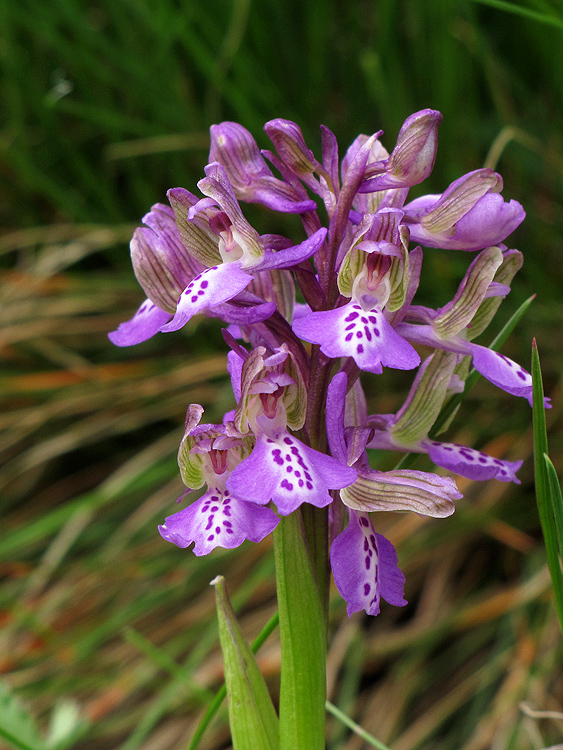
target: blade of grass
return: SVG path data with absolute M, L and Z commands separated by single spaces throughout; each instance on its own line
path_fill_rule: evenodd
M 474 0 L 472 1 L 517 15 L 534 20 L 540 23 L 556 27 L 563 30 L 563 20 L 554 16 L 543 14 L 526 7 L 521 6 L 502 0 Z
M 337 718 L 357 735 L 366 741 L 368 744 L 381 750 L 390 750 L 387 745 L 378 740 L 370 734 L 329 701 L 327 699 L 325 706 L 328 712 Z
M 552 582 L 556 610 L 560 625 L 563 633 L 563 577 L 560 558 L 560 542 L 558 543 L 558 530 L 557 517 L 561 522 L 561 491 L 556 477 L 551 476 L 549 465 L 545 460 L 548 454 L 548 448 L 543 389 L 540 362 L 535 339 L 532 348 L 533 411 L 534 472 L 535 476 L 536 498 L 539 516 L 545 543 L 548 566 Z

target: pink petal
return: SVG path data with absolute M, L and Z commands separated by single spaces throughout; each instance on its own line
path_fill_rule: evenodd
M 398 567 L 396 553 L 392 544 L 383 536 L 375 533 L 369 514 L 349 510 L 350 519 L 347 528 L 333 540 L 330 553 L 331 563 L 335 583 L 342 597 L 347 603 L 347 612 L 349 616 L 363 609 L 370 615 L 377 615 L 380 610 L 380 600 L 382 596 L 387 602 L 396 606 L 403 606 L 407 604 L 403 597 L 404 575 Z
M 252 454 L 238 465 L 227 481 L 227 487 L 229 491 L 246 500 L 263 505 L 273 499 L 280 514 L 288 515 L 305 502 L 320 507 L 326 507 L 332 500 L 328 489 L 339 489 L 352 483 L 356 477 L 356 470 L 343 465 L 338 461 L 305 445 L 287 432 L 282 432 L 278 438 L 259 436 Z
M 121 323 L 115 331 L 109 333 L 108 337 L 114 345 L 122 347 L 134 345 L 146 341 L 159 332 L 164 324 L 169 321 L 172 315 L 162 310 L 149 300 L 147 298 L 140 307 L 134 317 L 128 321 Z
M 180 547 L 185 548 L 195 541 L 194 554 L 198 556 L 207 554 L 217 546 L 229 549 L 237 547 L 247 539 L 254 542 L 260 542 L 278 525 L 279 519 L 272 510 L 249 503 L 217 489 L 210 489 L 205 495 L 188 507 L 166 518 L 165 523 L 158 527 L 162 537 Z
M 225 263 L 220 265 L 207 269 L 194 278 L 181 294 L 174 319 L 160 330 L 164 332 L 176 331 L 185 325 L 194 315 L 214 306 L 230 300 L 242 291 L 252 280 L 252 276 L 244 273 L 236 263 Z
M 316 312 L 293 322 L 293 331 L 304 340 L 321 345 L 322 352 L 332 358 L 347 356 L 352 357 L 360 369 L 381 374 L 383 366 L 399 369 L 412 369 L 420 363 L 420 357 L 414 348 L 393 329 L 380 309 L 376 307 L 366 313 L 357 302 L 352 301 L 346 305 L 335 310 Z

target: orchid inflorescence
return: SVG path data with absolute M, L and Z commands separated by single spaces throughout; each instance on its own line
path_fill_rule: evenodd
M 428 436 L 445 402 L 463 389 L 470 362 L 486 378 L 506 392 L 532 400 L 531 375 L 505 356 L 473 342 L 492 319 L 523 259 L 520 252 L 501 244 L 526 216 L 520 203 L 501 198 L 502 178 L 491 169 L 477 169 L 456 180 L 440 195 L 426 195 L 406 203 L 409 188 L 425 180 L 434 166 L 441 113 L 425 109 L 407 118 L 390 155 L 380 142 L 381 131 L 371 136 L 359 135 L 348 149 L 339 168 L 338 147 L 334 133 L 322 126 L 322 161 L 316 159 L 295 123 L 277 118 L 264 126 L 277 152 L 260 151 L 251 133 L 234 121 L 211 126 L 210 161 L 198 186 L 202 199 L 180 187 L 168 191 L 169 205 L 155 204 L 133 236 L 130 250 L 135 273 L 148 298 L 133 317 L 109 335 L 118 347 L 137 344 L 160 332 L 177 331 L 198 313 L 224 320 L 230 378 L 237 406 L 218 424 L 202 424 L 203 407 L 190 405 L 179 451 L 180 475 L 189 489 L 208 488 L 198 500 L 171 516 L 158 528 L 163 538 L 202 556 L 217 547 L 234 548 L 247 539 L 258 543 L 304 503 L 328 510 L 331 536 L 330 560 L 335 581 L 350 614 L 362 610 L 377 615 L 381 597 L 393 605 L 404 605 L 402 576 L 393 545 L 373 528 L 370 511 L 410 511 L 433 517 L 449 517 L 460 494 L 453 478 L 411 469 L 380 471 L 370 468 L 367 449 L 427 453 L 434 464 L 470 479 L 514 481 L 521 462 L 501 460 L 465 446 L 435 440 Z M 412 302 L 419 283 L 423 253 L 420 246 L 477 252 L 453 300 L 436 310 Z M 418 371 L 405 402 L 396 414 L 368 415 L 360 372 L 381 373 L 383 367 Z M 259 235 L 242 214 L 239 200 L 300 217 L 305 237 L 298 245 L 278 234 Z M 422 363 L 415 344 L 434 350 Z M 323 203 L 329 226 L 322 225 L 318 201 Z M 296 302 L 296 283 L 304 302 Z

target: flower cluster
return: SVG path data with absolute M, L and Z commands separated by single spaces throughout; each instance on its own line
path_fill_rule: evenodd
M 456 180 L 440 195 L 429 195 L 407 202 L 409 188 L 425 180 L 434 166 L 441 113 L 425 109 L 407 118 L 390 155 L 379 141 L 381 133 L 357 136 L 339 164 L 338 145 L 333 132 L 323 126 L 321 161 L 310 151 L 296 123 L 275 119 L 264 126 L 276 152 L 260 151 L 252 135 L 238 123 L 226 122 L 211 127 L 210 161 L 198 186 L 201 198 L 180 187 L 168 191 L 169 205 L 155 204 L 131 240 L 132 267 L 148 297 L 134 317 L 109 335 L 118 347 L 141 343 L 157 333 L 179 330 L 197 313 L 219 318 L 227 324 L 228 364 L 236 406 L 219 424 L 201 424 L 202 406 L 190 405 L 178 457 L 181 474 L 188 489 L 207 488 L 197 501 L 169 517 L 159 529 L 164 538 L 183 548 L 193 543 L 196 556 L 265 538 L 286 515 L 307 503 L 330 512 L 330 559 L 336 585 L 351 612 L 379 613 L 380 599 L 403 606 L 403 579 L 392 544 L 373 528 L 370 511 L 410 511 L 438 518 L 450 515 L 460 494 L 452 478 L 415 470 L 378 471 L 370 468 L 367 449 L 424 452 L 439 466 L 470 479 L 514 481 L 521 463 L 496 459 L 471 448 L 431 439 L 428 435 L 445 401 L 462 388 L 470 362 L 486 378 L 509 393 L 531 400 L 531 376 L 509 358 L 472 342 L 490 322 L 522 261 L 521 254 L 501 244 L 525 217 L 521 204 L 501 198 L 502 178 L 491 169 L 479 169 Z M 413 303 L 424 255 L 420 246 L 477 252 L 453 300 L 436 310 Z M 406 401 L 396 414 L 368 415 L 360 372 L 381 373 L 383 367 L 418 371 Z M 241 201 L 300 216 L 304 238 L 298 245 L 278 234 L 259 235 L 243 215 Z M 420 344 L 434 352 L 421 363 Z M 296 285 L 305 302 L 296 303 Z

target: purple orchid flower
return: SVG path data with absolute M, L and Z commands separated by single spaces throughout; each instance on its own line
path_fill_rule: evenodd
M 248 445 L 244 438 L 231 437 L 227 436 L 227 425 L 198 424 L 204 410 L 198 405 L 192 405 L 188 410 L 185 435 L 180 446 L 179 461 L 182 477 L 194 490 L 207 483 L 207 490 L 201 498 L 186 508 L 166 518 L 165 523 L 158 528 L 162 537 L 180 547 L 186 547 L 194 543 L 194 555 L 206 555 L 218 546 L 229 549 L 237 547 L 247 539 L 254 542 L 259 542 L 272 532 L 280 520 L 272 510 L 252 504 L 226 489 L 226 483 L 234 468 L 248 452 Z
M 499 193 L 502 188 L 502 178 L 490 169 L 481 169 L 467 174 L 452 183 L 442 195 L 429 195 L 416 199 L 405 206 L 405 220 L 409 225 L 411 239 L 428 247 L 435 247 L 472 251 L 499 244 L 518 227 L 525 217 L 524 209 L 515 199 L 507 203 Z
M 333 539 L 330 555 L 335 582 L 341 595 L 348 603 L 348 614 L 364 609 L 369 614 L 378 614 L 381 596 L 389 603 L 399 606 L 406 604 L 403 595 L 404 576 L 398 567 L 396 553 L 392 544 L 383 536 L 375 533 L 368 513 L 372 511 L 410 511 L 434 517 L 447 517 L 455 511 L 453 501 L 462 497 L 452 479 L 425 472 L 402 470 L 383 472 L 370 469 L 365 450 L 370 430 L 353 431 L 348 440 L 344 429 L 347 376 L 343 371 L 334 376 L 328 389 L 327 402 L 327 430 L 331 452 L 342 463 L 349 462 L 357 469 L 357 480 L 341 490 L 340 499 L 348 507 L 349 521 L 346 529 Z

